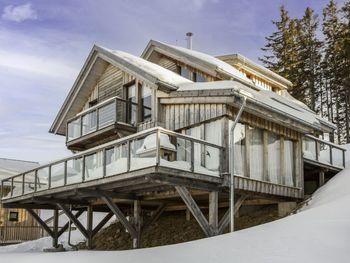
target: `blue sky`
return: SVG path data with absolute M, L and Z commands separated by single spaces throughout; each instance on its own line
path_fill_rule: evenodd
M 50 134 L 48 130 L 52 122 L 94 43 L 110 48 L 122 50 L 139 55 L 150 39 L 155 39 L 169 43 L 186 46 L 185 33 L 189 31 L 194 32 L 193 48 L 214 55 L 233 53 L 240 53 L 254 60 L 262 54 L 260 49 L 265 43 L 264 37 L 268 35 L 274 30 L 271 20 L 278 19 L 280 5 L 284 4 L 293 16 L 301 16 L 306 6 L 312 6 L 319 14 L 328 1 L 280 0 L 235 0 L 231 1 L 217 0 L 188 0 L 168 1 L 154 0 L 144 1 L 98 0 L 62 0 L 58 1 L 36 0 L 27 1 L 15 0 L 0 0 L 0 157 L 38 161 L 42 163 L 66 156 L 71 153 L 65 149 L 64 137 Z

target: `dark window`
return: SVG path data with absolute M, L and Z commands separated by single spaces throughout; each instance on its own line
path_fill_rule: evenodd
M 98 100 L 96 99 L 93 100 L 89 102 L 89 107 L 92 107 L 98 104 Z
M 126 109 L 126 122 L 130 124 L 135 124 L 136 122 L 136 113 L 137 109 L 136 104 L 136 85 L 134 81 L 129 84 L 127 84 L 125 88 L 126 90 L 126 98 L 125 98 L 127 102 Z
M 191 80 L 191 74 L 192 76 L 191 71 L 184 67 L 181 67 L 180 74 L 181 76 L 190 80 Z
M 152 96 L 151 92 L 152 92 L 150 88 L 145 86 L 142 86 L 141 89 L 141 99 L 142 121 L 147 121 L 151 120 L 151 114 L 152 100 Z
M 14 222 L 18 222 L 18 212 L 12 211 L 10 211 L 9 216 L 9 221 Z
M 200 82 L 207 82 L 207 80 L 205 76 L 200 73 L 196 73 L 196 79 L 193 81 Z

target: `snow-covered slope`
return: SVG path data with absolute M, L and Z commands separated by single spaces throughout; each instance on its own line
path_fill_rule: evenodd
M 18 253 L 10 247 L 1 249 L 1 260 L 6 263 L 10 260 L 17 262 L 48 262 L 52 263 L 59 262 L 86 262 L 150 262 L 154 263 L 159 262 L 199 262 L 203 263 L 210 262 L 257 262 L 261 263 L 284 262 L 338 262 L 349 262 L 350 254 L 350 190 L 350 167 L 336 176 L 323 187 L 316 192 L 309 204 L 299 213 L 274 222 L 216 237 L 180 244 L 155 248 L 115 252 L 87 251 L 60 253 Z

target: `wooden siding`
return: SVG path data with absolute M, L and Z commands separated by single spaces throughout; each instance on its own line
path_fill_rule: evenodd
M 223 116 L 227 114 L 227 108 L 226 104 L 169 104 L 165 105 L 161 105 L 162 109 L 161 112 L 162 116 L 161 118 L 161 122 L 164 123 L 166 129 L 173 130 L 178 130 L 187 127 L 199 124 L 203 122 Z

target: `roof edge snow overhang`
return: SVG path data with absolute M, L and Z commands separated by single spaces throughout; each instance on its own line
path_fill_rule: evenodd
M 268 105 L 260 101 L 254 99 L 248 96 L 244 95 L 244 91 L 240 92 L 234 89 L 228 89 L 197 90 L 179 91 L 175 91 L 169 94 L 169 97 L 163 98 L 163 102 L 166 100 L 170 100 L 174 98 L 180 99 L 186 97 L 192 97 L 191 100 L 192 103 L 200 103 L 201 100 L 200 97 L 206 97 L 208 98 L 205 103 L 222 103 L 231 104 L 231 106 L 238 106 L 236 105 L 232 105 L 232 100 L 227 99 L 227 96 L 233 96 L 239 98 L 242 96 L 246 96 L 247 102 L 246 108 L 251 111 L 254 110 L 255 113 L 257 113 L 255 106 L 261 107 L 268 112 L 272 112 L 272 113 L 277 114 L 282 118 L 286 118 L 290 119 L 299 123 L 305 127 L 311 128 L 312 131 L 324 132 L 328 132 L 332 131 L 335 126 L 327 121 L 316 117 L 320 124 L 321 125 L 316 125 L 308 122 L 291 114 L 284 112 L 279 111 L 279 110 Z M 305 129 L 299 132 L 310 133 L 310 129 Z M 266 115 L 260 114 L 262 116 L 266 118 Z M 218 99 L 218 97 L 223 97 L 223 99 Z
M 169 91 L 176 90 L 177 86 L 171 84 L 158 79 L 157 77 L 153 76 L 141 68 L 136 66 L 129 62 L 119 57 L 111 51 L 97 45 L 94 45 L 87 58 L 80 72 L 61 107 L 54 120 L 49 130 L 50 133 L 61 135 L 65 135 L 65 131 L 60 130 L 61 126 L 67 115 L 84 82 L 85 78 L 92 68 L 97 59 L 99 58 L 125 71 L 129 72 L 134 75 L 143 80 L 147 81 L 151 86 L 158 87 L 160 84 L 165 90 Z

